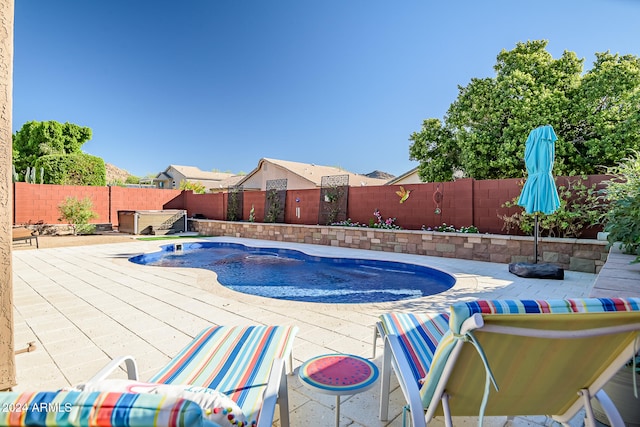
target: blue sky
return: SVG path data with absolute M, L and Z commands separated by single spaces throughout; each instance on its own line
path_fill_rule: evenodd
M 595 51 L 640 55 L 640 0 L 437 1 L 417 0 L 187 0 L 180 2 L 160 0 L 15 0 L 15 14 L 13 130 L 17 131 L 27 121 L 55 120 L 91 127 L 94 137 L 82 149 L 136 175 L 156 174 L 170 164 L 193 165 L 205 170 L 251 172 L 264 157 L 342 167 L 355 173 L 367 173 L 377 169 L 399 175 L 418 165 L 409 159 L 409 137 L 427 117 L 442 118 L 458 93 L 458 85 L 467 85 L 471 78 L 494 76 L 493 66 L 501 49 L 512 50 L 518 41 L 548 39 L 548 50 L 556 59 L 566 49 L 585 59 L 585 71 L 592 67 Z

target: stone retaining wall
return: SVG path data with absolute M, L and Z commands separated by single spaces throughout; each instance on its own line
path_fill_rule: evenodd
M 226 236 L 334 246 L 341 247 L 435 256 L 502 263 L 525 262 L 533 262 L 534 245 L 533 237 L 484 234 L 474 234 L 418 231 L 414 230 L 394 230 L 347 227 L 257 223 L 189 219 L 189 229 L 202 235 L 215 236 Z M 601 240 L 540 238 L 538 248 L 541 261 L 553 263 L 567 270 L 595 273 L 599 272 L 607 258 L 606 242 Z

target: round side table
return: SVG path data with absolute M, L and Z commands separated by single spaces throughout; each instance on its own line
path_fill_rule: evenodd
M 371 388 L 376 381 L 379 375 L 378 367 L 369 360 L 358 356 L 346 354 L 328 354 L 315 357 L 304 362 L 299 369 L 299 378 L 303 385 L 318 392 L 336 396 L 336 427 L 339 427 L 340 411 L 340 396 L 357 394 Z

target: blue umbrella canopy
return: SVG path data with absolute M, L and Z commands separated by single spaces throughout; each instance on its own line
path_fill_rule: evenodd
M 525 147 L 525 163 L 528 176 L 518 201 L 518 205 L 522 206 L 528 214 L 539 213 L 550 214 L 556 211 L 560 205 L 560 201 L 552 172 L 555 154 L 555 143 L 557 137 L 551 125 L 545 125 L 532 130 L 527 139 Z

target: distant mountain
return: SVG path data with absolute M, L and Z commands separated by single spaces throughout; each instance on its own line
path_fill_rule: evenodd
M 389 180 L 395 178 L 395 176 L 391 174 L 382 171 L 376 170 L 374 171 L 364 175 L 371 178 L 382 179 Z
M 111 183 L 117 181 L 124 183 L 131 174 L 127 171 L 119 168 L 114 165 L 105 162 L 106 172 L 106 182 Z

